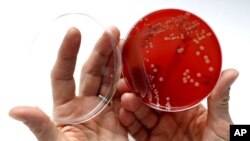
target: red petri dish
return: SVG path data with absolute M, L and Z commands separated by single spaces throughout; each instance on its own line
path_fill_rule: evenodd
M 220 46 L 217 38 L 212 30 L 206 22 L 197 16 L 189 12 L 177 9 L 163 9 L 151 13 L 140 19 L 133 27 L 126 38 L 125 43 L 122 49 L 122 54 L 123 74 L 128 84 L 136 95 L 141 98 L 141 100 L 149 106 L 158 110 L 174 112 L 186 110 L 197 105 L 205 98 L 206 98 L 214 87 L 220 75 L 222 62 L 222 56 Z

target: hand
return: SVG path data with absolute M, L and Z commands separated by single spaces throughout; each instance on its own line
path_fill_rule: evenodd
M 120 113 L 119 117 L 121 122 L 128 130 L 136 140 L 141 141 L 147 141 L 145 140 L 154 141 L 229 141 L 229 125 L 232 124 L 228 109 L 229 93 L 230 87 L 238 76 L 238 72 L 232 69 L 228 69 L 230 70 L 223 71 L 219 80 L 208 99 L 208 109 L 202 106 L 201 104 L 191 109 L 186 111 L 173 113 L 163 112 L 157 112 L 143 104 L 134 94 L 130 93 L 123 94 L 121 98 L 121 103 L 123 108 L 120 109 Z
M 107 91 L 106 87 L 110 85 L 110 79 L 108 75 L 104 76 L 105 73 L 111 73 L 109 67 L 112 67 L 112 48 L 108 38 L 111 33 L 114 36 L 118 47 L 122 44 L 119 40 L 119 31 L 115 27 L 111 27 L 104 33 L 97 43 L 91 55 L 82 68 L 80 84 L 79 95 L 76 97 L 75 90 L 75 82 L 73 76 L 77 55 L 80 46 L 81 38 L 80 32 L 75 28 L 71 28 L 67 33 L 63 41 L 54 67 L 51 74 L 54 108 L 54 115 L 59 118 L 79 116 L 79 113 L 87 112 L 83 110 L 91 109 L 95 106 L 97 102 L 100 102 L 99 94 L 103 94 Z M 13 108 L 10 112 L 10 116 L 25 123 L 36 136 L 39 141 L 92 141 L 102 140 L 113 141 L 121 141 L 128 140 L 127 136 L 127 132 L 120 123 L 118 117 L 118 112 L 120 108 L 120 94 L 126 91 L 125 83 L 123 79 L 119 79 L 117 86 L 117 91 L 111 104 L 104 109 L 99 115 L 87 122 L 70 125 L 68 124 L 59 124 L 54 122 L 42 111 L 38 108 L 28 107 L 19 107 Z M 99 84 L 103 83 L 103 85 Z

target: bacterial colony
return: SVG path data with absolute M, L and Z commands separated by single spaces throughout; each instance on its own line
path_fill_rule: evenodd
M 160 11 L 147 16 L 141 19 L 135 26 L 129 35 L 124 48 L 133 47 L 139 52 L 139 56 L 143 67 L 143 72 L 145 79 L 145 85 L 149 91 L 146 94 L 138 93 L 137 94 L 145 103 L 154 108 L 165 111 L 179 111 L 194 106 L 207 96 L 215 85 L 220 73 L 221 65 L 221 54 L 219 44 L 214 34 L 208 25 L 203 21 L 189 12 L 175 10 L 169 11 Z M 132 80 L 128 80 L 130 84 L 133 83 Z M 123 57 L 127 57 L 124 54 Z

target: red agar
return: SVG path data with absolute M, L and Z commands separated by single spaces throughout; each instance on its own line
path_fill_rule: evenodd
M 191 13 L 185 11 L 174 9 L 167 9 L 156 11 L 147 15 L 137 22 L 128 35 L 122 50 L 123 73 L 129 85 L 134 91 L 135 94 L 143 100 L 149 106 L 159 110 L 168 111 L 180 111 L 188 109 L 198 104 L 202 100 L 208 96 L 218 80 L 221 69 L 222 57 L 219 43 L 213 31 L 203 20 Z

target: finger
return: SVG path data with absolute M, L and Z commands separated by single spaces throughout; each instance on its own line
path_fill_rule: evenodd
M 118 56 L 120 52 L 120 48 L 121 48 L 124 42 L 124 40 L 120 40 L 116 48 L 118 50 L 116 50 L 117 52 L 115 54 L 114 50 L 111 55 L 103 73 L 100 88 L 99 93 L 104 96 L 108 96 L 106 95 L 110 93 L 110 92 L 114 93 L 113 92 L 112 90 L 116 90 L 115 98 L 116 97 L 120 97 L 124 92 L 127 88 L 127 85 L 124 83 L 123 79 L 120 79 L 121 75 L 120 73 L 121 71 L 121 66 L 119 60 L 119 56 Z
M 228 69 L 228 70 L 223 71 L 215 87 L 212 91 L 211 94 L 208 99 L 208 110 L 209 116 L 214 118 L 216 120 L 222 119 L 231 122 L 231 119 L 229 113 L 229 107 L 228 103 L 229 99 L 229 95 L 230 87 L 236 79 L 237 78 L 239 74 L 236 70 L 232 69 Z
M 89 58 L 82 68 L 81 80 L 80 85 L 81 83 L 80 90 L 80 95 L 90 96 L 97 95 L 102 78 L 102 76 L 105 71 L 106 66 L 107 66 L 109 61 L 113 61 L 109 59 L 112 54 L 113 50 L 113 46 L 117 46 L 119 39 L 120 34 L 118 29 L 114 27 L 111 27 L 107 30 L 106 30 L 96 44 Z
M 53 69 L 51 73 L 51 77 L 53 94 L 54 103 L 55 105 L 59 105 L 65 103 L 70 100 L 75 96 L 75 82 L 73 76 L 74 71 L 76 62 L 77 54 L 79 50 L 81 39 L 81 35 L 79 30 L 75 28 L 70 28 L 72 29 L 69 29 L 63 41 L 59 50 L 56 62 Z
M 145 127 L 148 129 L 150 129 L 154 127 L 157 122 L 158 119 L 156 113 L 150 108 L 143 103 L 142 104 L 141 100 L 132 93 L 126 93 L 122 95 L 121 100 L 121 104 L 123 108 L 127 110 L 132 112 L 134 114 L 135 118 L 139 120 L 143 125 Z
M 126 81 L 125 78 L 120 78 L 117 83 L 116 93 L 115 97 L 119 97 L 125 93 L 127 93 L 131 92 L 131 90 L 128 86 Z
M 18 107 L 11 109 L 11 111 L 9 113 L 10 116 L 15 119 L 21 121 L 26 125 L 28 126 L 31 131 L 32 131 L 39 141 L 53 141 L 58 140 L 59 134 L 58 130 L 56 128 L 47 115 L 40 110 L 41 109 L 30 107 Z
M 126 92 L 131 92 L 124 78 L 121 78 L 121 73 L 120 75 L 121 69 L 121 67 L 118 56 L 115 56 L 114 52 L 112 52 L 111 56 L 109 59 L 108 64 L 107 64 L 104 72 L 103 73 L 103 74 L 100 87 L 98 92 L 100 95 L 107 96 L 107 98 L 109 94 L 115 92 L 114 98 L 119 98 L 119 102 L 122 94 Z M 116 55 L 119 55 L 120 51 L 120 49 L 123 45 L 124 44 L 124 40 L 120 40 L 117 46 L 117 51 Z M 115 58 L 116 57 L 118 58 Z M 120 64 L 117 64 L 118 63 Z
M 119 112 L 119 119 L 123 126 L 125 126 L 129 132 L 136 140 L 140 140 L 142 141 L 146 140 L 148 136 L 147 131 L 143 126 L 135 117 L 133 113 L 129 111 L 124 109 L 125 108 L 121 108 Z
M 131 89 L 126 81 L 127 80 L 123 77 L 122 73 L 120 77 L 120 78 L 117 83 L 117 85 L 115 97 L 120 97 L 122 94 L 132 92 Z M 121 39 L 119 43 L 119 48 L 122 48 L 125 42 L 125 40 Z
M 136 119 L 132 112 L 129 111 L 124 109 L 125 108 L 120 108 L 119 115 L 120 122 L 125 126 L 127 127 L 133 123 Z

